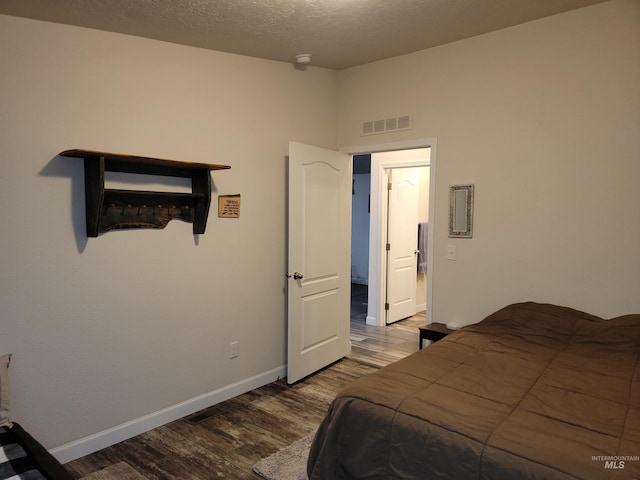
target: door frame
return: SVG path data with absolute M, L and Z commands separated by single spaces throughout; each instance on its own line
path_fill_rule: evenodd
M 433 284 L 434 276 L 433 259 L 435 223 L 436 163 L 436 138 L 420 139 L 377 144 L 343 147 L 338 151 L 353 155 L 405 150 L 420 148 L 430 148 L 430 161 L 424 161 L 397 161 L 389 160 L 382 162 L 372 162 L 371 171 L 371 194 L 369 266 L 368 307 L 366 323 L 370 325 L 385 326 L 384 293 L 383 289 L 385 284 L 383 276 L 387 273 L 384 267 L 384 256 L 382 246 L 385 242 L 383 228 L 385 205 L 384 189 L 386 188 L 384 170 L 392 168 L 426 166 L 430 166 L 429 205 L 429 219 L 427 261 L 427 296 L 426 317 L 428 323 L 432 317 L 433 309 Z

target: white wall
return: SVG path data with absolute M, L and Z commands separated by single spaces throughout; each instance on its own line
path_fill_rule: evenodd
M 11 369 L 13 416 L 50 449 L 225 388 L 253 378 L 266 382 L 282 374 L 285 362 L 285 283 L 286 159 L 289 139 L 336 149 L 336 72 L 312 67 L 303 72 L 290 65 L 80 28 L 0 16 L 0 221 L 2 225 L 0 257 L 1 283 L 0 352 L 14 353 Z M 194 239 L 191 224 L 173 220 L 165 230 L 114 231 L 88 240 L 85 235 L 82 160 L 56 156 L 68 148 L 82 148 L 189 161 L 231 164 L 232 170 L 212 173 L 215 190 L 206 234 Z M 216 194 L 242 194 L 241 219 L 218 219 Z M 239 358 L 228 360 L 228 343 L 239 340 Z
M 433 304 L 433 321 L 471 323 L 512 302 L 531 300 L 565 305 L 606 317 L 640 311 L 640 187 L 640 1 L 615 0 L 447 45 L 339 72 L 339 145 L 348 146 L 437 138 L 435 218 L 430 221 L 435 230 Z M 448 185 L 467 182 L 476 184 L 474 239 L 448 239 Z M 395 112 L 413 112 L 413 130 L 361 138 L 359 128 L 363 121 Z M 457 246 L 457 261 L 446 261 L 446 245 Z
M 369 240 L 369 227 L 370 223 L 369 200 L 370 182 L 371 174 L 353 174 L 354 186 L 354 192 L 352 206 L 352 223 L 351 246 L 351 277 L 352 283 L 364 284 L 368 284 Z

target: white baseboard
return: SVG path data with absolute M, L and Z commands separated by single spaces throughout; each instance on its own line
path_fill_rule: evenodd
M 191 399 L 89 436 L 52 449 L 50 453 L 62 463 L 66 463 L 140 434 L 168 423 L 270 383 L 286 376 L 286 365 L 260 374 Z
M 366 317 L 366 324 L 368 325 L 372 325 L 381 326 L 376 317 L 368 315 Z
M 418 313 L 426 310 L 426 303 L 424 303 L 416 306 L 416 313 Z

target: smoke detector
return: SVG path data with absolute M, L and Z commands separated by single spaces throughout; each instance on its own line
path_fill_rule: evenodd
M 299 64 L 305 65 L 309 64 L 311 60 L 312 54 L 299 54 L 294 58 L 296 58 L 296 62 Z

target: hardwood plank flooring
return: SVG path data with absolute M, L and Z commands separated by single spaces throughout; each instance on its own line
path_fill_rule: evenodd
M 331 401 L 339 390 L 356 379 L 418 350 L 418 327 L 426 322 L 423 313 L 386 327 L 367 326 L 363 318 L 352 318 L 351 325 L 352 354 L 293 385 L 287 385 L 284 379 L 269 384 L 196 413 L 66 464 L 71 474 L 80 478 L 119 462 L 125 462 L 148 480 L 259 479 L 251 469 L 256 462 L 315 430 L 323 418 Z
M 351 321 L 351 336 L 352 350 L 348 358 L 374 366 L 381 367 L 401 359 L 419 350 L 419 326 L 423 326 L 426 322 L 425 311 L 409 318 L 384 327 L 371 326 L 359 321 Z
M 381 367 L 405 357 L 419 349 L 419 327 L 426 324 L 426 312 L 419 312 L 414 316 L 389 325 L 385 327 L 379 327 L 366 324 L 367 304 L 367 287 L 363 285 L 352 284 L 351 309 L 351 336 L 352 350 L 348 358 L 374 366 Z

